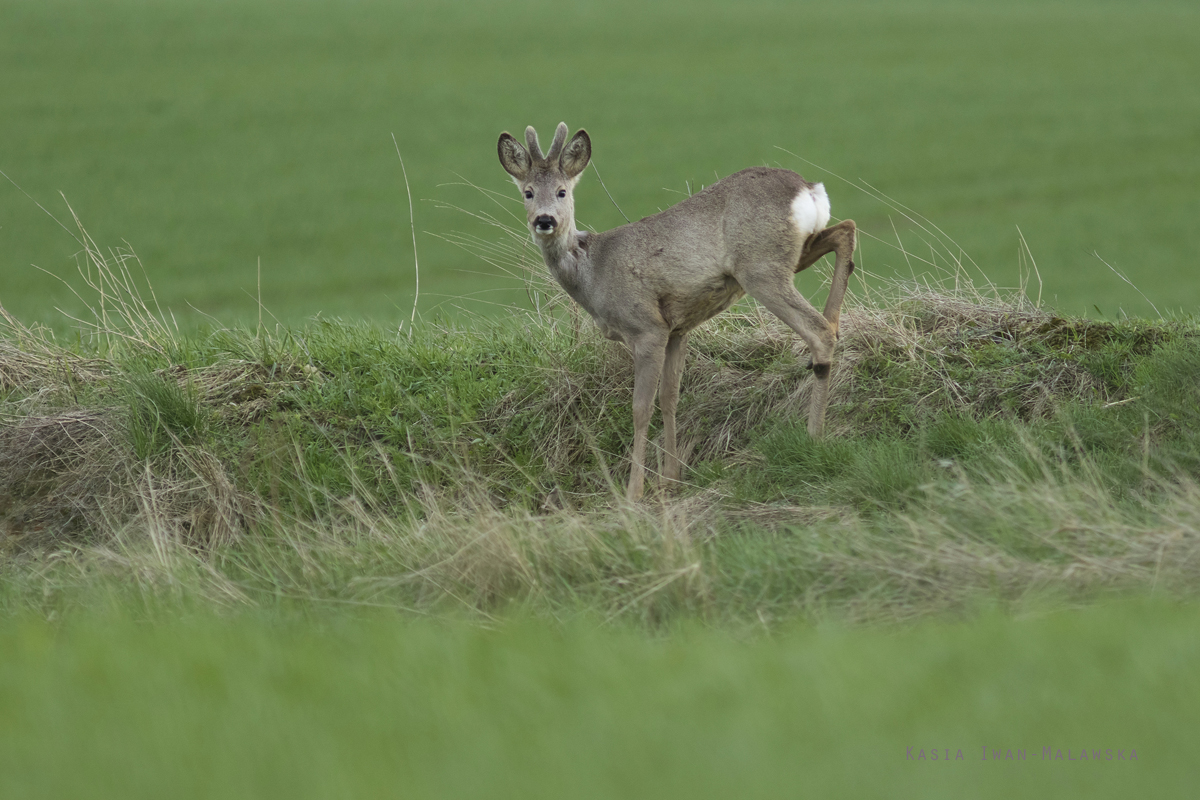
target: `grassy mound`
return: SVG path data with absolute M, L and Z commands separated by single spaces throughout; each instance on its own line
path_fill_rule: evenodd
M 678 418 L 690 468 L 684 486 L 632 507 L 621 501 L 631 424 L 632 370 L 628 352 L 554 309 L 466 330 L 428 326 L 400 332 L 318 319 L 302 329 L 221 330 L 183 336 L 142 301 L 124 263 L 93 254 L 101 300 L 91 335 L 67 346 L 6 316 L 0 340 L 0 538 L 8 603 L 69 606 L 98 591 L 193 594 L 252 604 L 280 598 L 379 603 L 424 609 L 462 606 L 483 613 L 515 603 L 548 613 L 574 606 L 662 622 L 678 615 L 763 620 L 824 613 L 900 617 L 1047 592 L 1081 598 L 1132 588 L 1191 591 L 1199 561 L 1200 330 L 1193 321 L 1115 323 L 1058 317 L 1015 296 L 898 284 L 888 297 L 850 301 L 844 313 L 827 439 L 813 442 L 804 432 L 809 380 L 801 341 L 752 304 L 714 320 L 694 335 Z

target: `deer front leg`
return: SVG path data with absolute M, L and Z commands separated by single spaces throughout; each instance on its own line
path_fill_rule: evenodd
M 682 464 L 678 454 L 676 428 L 676 410 L 680 394 L 680 385 L 685 359 L 687 340 L 687 333 L 673 333 L 669 339 L 666 348 L 661 384 L 660 403 L 663 415 L 664 437 L 664 460 L 663 479 L 668 482 L 678 482 L 681 476 Z
M 665 336 L 653 335 L 638 338 L 632 344 L 635 374 L 633 404 L 634 432 L 631 472 L 627 489 L 627 500 L 634 501 L 640 499 L 644 491 L 645 453 L 649 424 L 653 411 L 653 405 L 665 357 Z

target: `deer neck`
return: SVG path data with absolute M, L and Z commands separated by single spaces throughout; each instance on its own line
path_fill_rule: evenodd
M 551 237 L 536 237 L 545 262 L 550 273 L 573 297 L 584 288 L 589 271 L 589 262 L 586 246 L 589 233 L 576 231 L 572 220 L 567 220 Z

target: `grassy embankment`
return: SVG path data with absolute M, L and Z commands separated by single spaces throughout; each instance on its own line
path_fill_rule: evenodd
M 205 335 L 180 335 L 139 295 L 129 261 L 105 257 L 84 233 L 96 297 L 93 339 L 68 348 L 8 318 L 1 351 L 5 418 L 0 441 L 7 606 L 49 611 L 78 604 L 92 591 L 156 595 L 169 589 L 239 604 L 302 602 L 371 603 L 430 611 L 458 608 L 485 615 L 510 607 L 551 615 L 581 611 L 661 625 L 688 618 L 764 622 L 795 617 L 905 618 L 984 603 L 1018 604 L 1041 592 L 1090 599 L 1118 589 L 1189 593 L 1196 567 L 1200 350 L 1193 321 L 1107 323 L 1059 317 L 1022 298 L 972 290 L 960 271 L 956 290 L 916 284 L 848 302 L 827 439 L 812 442 L 803 431 L 807 379 L 797 338 L 754 306 L 720 317 L 695 336 L 679 422 L 692 467 L 684 485 L 633 507 L 618 500 L 630 432 L 630 364 L 625 349 L 601 341 L 577 316 L 559 313 L 552 286 L 530 286 L 542 299 L 521 325 L 391 330 L 322 321 L 302 329 L 215 330 Z M 489 251 L 501 263 L 520 264 L 528 241 L 517 231 Z

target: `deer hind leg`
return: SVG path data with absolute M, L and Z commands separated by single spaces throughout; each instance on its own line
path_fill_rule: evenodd
M 664 437 L 664 460 L 663 477 L 665 481 L 676 482 L 680 480 L 682 467 L 678 452 L 676 430 L 676 410 L 680 393 L 680 386 L 685 358 L 687 342 L 687 333 L 673 333 L 667 343 L 661 381 L 660 402 L 663 415 Z
M 653 411 L 653 405 L 664 363 L 666 346 L 665 336 L 654 335 L 640 337 L 632 342 L 635 375 L 633 403 L 634 433 L 631 472 L 627 489 L 627 499 L 634 501 L 640 499 L 644 491 L 645 453 L 649 424 Z
M 739 281 L 747 293 L 763 305 L 797 333 L 807 344 L 811 354 L 814 379 L 808 422 L 808 433 L 815 438 L 822 435 L 826 410 L 829 398 L 829 380 L 831 363 L 836 343 L 836 328 L 798 292 L 792 282 L 792 270 L 785 267 L 781 269 L 757 270 L 744 276 L 739 276 Z
M 856 224 L 851 220 L 845 220 L 840 223 L 825 229 L 816 235 L 807 245 L 802 255 L 796 271 L 802 271 L 830 252 L 835 253 L 835 266 L 829 295 L 822 315 L 832 326 L 836 337 L 838 332 L 841 306 L 848 286 L 848 281 L 855 267 L 852 257 L 856 244 Z

